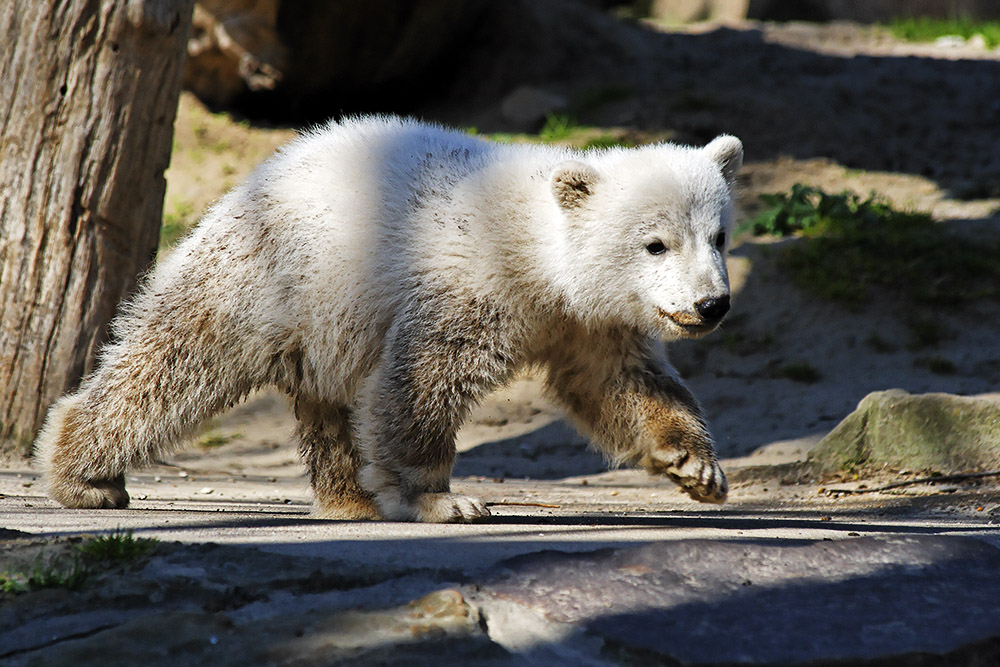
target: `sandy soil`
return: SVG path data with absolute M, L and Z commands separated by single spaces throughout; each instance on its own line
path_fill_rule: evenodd
M 734 310 L 720 332 L 704 340 L 672 345 L 671 357 L 705 407 L 733 490 L 725 506 L 697 504 L 666 481 L 635 470 L 610 470 L 542 394 L 538 379 L 526 374 L 479 405 L 459 434 L 454 487 L 485 499 L 495 516 L 489 523 L 450 526 L 323 521 L 309 518 L 310 490 L 292 440 L 294 424 L 286 396 L 266 389 L 209 423 L 193 445 L 146 470 L 130 472 L 131 511 L 66 511 L 47 499 L 38 475 L 25 460 L 7 460 L 0 469 L 0 572 L 37 569 L 51 558 L 76 559 L 81 532 L 127 530 L 161 540 L 152 556 L 137 563 L 99 566 L 81 592 L 49 587 L 21 595 L 0 592 L 0 662 L 12 664 L 83 664 L 97 655 L 148 664 L 245 664 L 259 662 L 258 648 L 289 664 L 328 664 L 343 652 L 384 664 L 440 664 L 440 655 L 484 657 L 484 622 L 468 624 L 467 604 L 449 588 L 520 554 L 570 552 L 658 543 L 746 540 L 787 548 L 782 558 L 793 561 L 803 541 L 915 535 L 970 536 L 999 546 L 1000 481 L 933 480 L 868 494 L 877 485 L 919 479 L 923 471 L 882 470 L 863 479 L 849 475 L 820 479 L 797 464 L 868 392 L 889 388 L 977 395 L 1000 389 L 999 302 L 990 301 L 914 314 L 881 295 L 853 312 L 798 289 L 775 263 L 776 239 L 742 238 L 731 255 Z M 630 89 L 580 113 L 580 123 L 620 136 L 702 142 L 725 130 L 743 138 L 748 158 L 737 191 L 741 216 L 754 213 L 761 193 L 787 191 L 794 183 L 883 195 L 899 206 L 925 210 L 971 243 L 1000 235 L 1000 51 L 904 44 L 859 26 L 741 24 L 665 32 L 657 28 L 606 30 L 611 47 L 581 54 L 566 77 L 552 76 L 547 87 L 570 100 L 622 82 Z M 295 131 L 243 124 L 209 112 L 187 94 L 181 101 L 165 206 L 165 245 Z M 496 102 L 479 95 L 447 101 L 424 115 L 484 131 L 507 131 Z M 946 333 L 935 345 L 911 346 L 913 317 L 930 318 Z M 795 382 L 780 370 L 791 363 L 808 363 L 818 374 L 813 382 Z M 456 609 L 422 615 L 423 596 L 435 590 Z M 531 53 L 499 56 L 493 67 L 525 68 L 536 60 Z M 928 359 L 946 360 L 954 372 L 934 373 Z M 453 636 L 452 615 L 472 634 Z M 500 618 L 489 618 L 490 636 L 496 641 Z M 449 644 L 407 642 L 449 636 Z
M 785 191 L 799 181 L 831 191 L 879 192 L 899 206 L 925 210 L 974 241 L 977 234 L 1000 235 L 1000 198 L 992 182 L 1000 136 L 996 126 L 965 119 L 962 100 L 927 92 L 945 80 L 955 94 L 968 92 L 973 103 L 983 96 L 981 83 L 1000 82 L 1000 53 L 969 47 L 945 48 L 900 43 L 872 30 L 853 26 L 743 24 L 728 27 L 700 26 L 681 32 L 645 31 L 646 49 L 662 48 L 676 60 L 707 63 L 697 88 L 668 74 L 623 100 L 614 99 L 582 119 L 616 131 L 625 129 L 688 140 L 723 130 L 737 132 L 747 145 L 747 162 L 739 182 L 738 203 L 743 215 L 754 212 L 760 193 Z M 722 457 L 774 464 L 799 459 L 870 391 L 899 387 L 915 393 L 931 391 L 975 395 L 1000 388 L 1000 352 L 994 335 L 1000 307 L 995 301 L 930 313 L 949 333 L 937 346 L 914 349 L 906 345 L 909 316 L 880 299 L 853 313 L 796 288 L 774 263 L 773 239 L 744 238 L 730 258 L 735 308 L 720 332 L 703 341 L 674 344 L 670 356 L 706 408 Z M 535 378 L 526 376 L 491 397 L 476 410 L 460 434 L 457 477 L 559 479 L 603 472 L 606 465 L 562 419 L 559 409 L 545 399 Z M 166 220 L 179 228 L 191 224 L 208 204 L 243 177 L 274 148 L 295 135 L 293 129 L 252 126 L 206 110 L 187 93 L 180 105 L 173 163 L 167 174 Z M 207 426 L 197 444 L 167 462 L 191 469 L 267 476 L 300 472 L 291 438 L 293 422 L 285 397 L 266 390 Z M 724 69 L 711 68 L 712 59 L 739 54 L 740 62 L 757 60 L 780 68 L 786 90 L 764 89 L 736 63 Z M 900 130 L 897 110 L 871 105 L 842 93 L 848 84 L 861 93 L 886 89 L 910 119 Z M 819 372 L 819 381 L 807 384 L 782 377 L 778 368 L 805 361 Z M 452 122 L 490 129 L 491 116 L 481 107 Z M 931 356 L 953 362 L 955 373 L 935 374 L 926 362 Z M 922 146 L 899 143 L 898 138 L 933 127 Z M 865 342 L 873 336 L 901 343 L 888 352 Z M 962 183 L 994 197 L 956 197 Z M 650 107 L 672 110 L 651 124 Z M 857 126 L 866 123 L 866 141 L 858 145 Z M 898 171 L 876 170 L 879 164 L 900 164 Z M 686 91 L 687 105 L 677 106 L 678 90 Z M 936 160 L 942 144 L 953 148 Z M 768 114 L 783 104 L 780 119 Z M 840 94 L 840 108 L 830 108 Z
M 671 356 L 706 408 L 723 457 L 741 457 L 761 450 L 805 453 L 870 391 L 898 387 L 917 393 L 936 391 L 972 395 L 994 391 L 1000 386 L 1000 351 L 995 342 L 995 323 L 1000 320 L 1000 303 L 925 314 L 938 320 L 949 334 L 940 344 L 915 349 L 907 344 L 909 314 L 880 299 L 854 313 L 792 286 L 769 250 L 776 240 L 745 238 L 732 252 L 731 269 L 734 288 L 734 311 L 720 332 L 703 341 L 674 344 Z M 794 183 L 807 183 L 834 193 L 846 189 L 863 194 L 878 192 L 898 206 L 926 211 L 963 234 L 1000 234 L 999 198 L 957 198 L 947 184 L 957 182 L 948 172 L 934 177 L 916 174 L 933 155 L 893 154 L 892 110 L 870 111 L 867 120 L 885 119 L 884 144 L 863 146 L 868 152 L 881 151 L 908 164 L 905 170 L 884 171 L 861 168 L 879 160 L 793 157 L 808 152 L 787 144 L 795 139 L 798 126 L 810 124 L 819 136 L 849 131 L 858 120 L 845 108 L 841 127 L 826 128 L 830 111 L 799 104 L 791 138 L 774 139 L 784 128 L 762 126 L 761 111 L 750 106 L 740 122 L 748 148 L 747 164 L 740 178 L 739 205 L 745 216 L 756 210 L 760 193 L 788 191 Z M 679 36 L 687 39 L 702 37 L 722 44 L 759 45 L 759 49 L 779 48 L 791 89 L 808 80 L 821 101 L 825 95 L 820 86 L 842 87 L 846 75 L 865 77 L 852 70 L 841 76 L 835 67 L 855 68 L 858 57 L 911 63 L 907 81 L 894 83 L 908 94 L 897 99 L 900 105 L 922 104 L 917 126 L 941 119 L 934 132 L 955 145 L 945 164 L 960 162 L 964 126 L 945 122 L 956 100 L 926 95 L 927 86 L 943 76 L 962 81 L 958 71 L 936 69 L 936 63 L 988 63 L 995 73 L 1000 54 L 970 47 L 947 48 L 900 43 L 872 29 L 836 24 L 832 26 L 750 24 L 722 29 L 695 27 Z M 603 461 L 583 448 L 584 441 L 561 420 L 559 410 L 542 396 L 538 382 L 527 376 L 492 397 L 474 413 L 459 438 L 458 475 L 554 478 L 602 471 Z M 247 465 L 239 451 L 263 442 L 272 443 L 292 461 L 287 446 L 292 421 L 280 397 L 265 395 L 219 420 L 212 432 L 232 441 L 214 449 L 212 459 L 232 452 L 234 464 Z M 674 117 L 683 136 L 694 123 L 722 128 L 734 110 L 709 104 Z M 819 372 L 820 381 L 806 384 L 781 377 L 776 369 L 795 362 L 807 362 Z M 183 126 L 204 122 L 198 103 L 186 97 L 181 108 L 179 137 L 194 137 Z M 229 142 L 265 143 L 288 136 L 282 131 L 254 130 L 225 139 Z M 167 198 L 184 195 L 190 166 L 171 179 Z M 951 361 L 957 370 L 947 375 L 933 373 L 926 362 L 931 357 Z M 837 59 L 822 70 L 828 77 L 799 71 L 819 59 Z M 873 337 L 900 343 L 891 351 L 877 350 L 865 342 Z M 766 145 L 763 155 L 778 154 L 761 160 L 752 147 Z M 994 133 L 994 146 L 1000 145 L 1000 132 Z M 978 178 L 963 172 L 957 180 Z

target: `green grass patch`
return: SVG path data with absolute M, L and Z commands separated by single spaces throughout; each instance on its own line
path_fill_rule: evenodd
M 756 234 L 795 235 L 804 239 L 780 248 L 779 264 L 787 270 L 796 284 L 824 298 L 851 306 L 863 305 L 876 292 L 907 303 L 921 305 L 950 305 L 1000 296 L 1000 238 L 960 238 L 922 212 L 898 210 L 876 193 L 864 198 L 847 191 L 831 195 L 817 188 L 796 184 L 790 192 L 760 195 L 765 209 L 742 226 Z
M 78 551 L 88 558 L 93 560 L 113 563 L 128 562 L 151 553 L 158 543 L 153 539 L 134 537 L 133 531 L 119 528 L 108 534 L 90 538 L 78 547 Z
M 542 142 L 551 143 L 567 140 L 579 126 L 575 119 L 569 115 L 559 114 L 549 114 L 546 118 L 545 123 L 537 135 Z
M 982 35 L 987 47 L 991 49 L 1000 46 L 1000 21 L 976 21 L 963 17 L 951 19 L 942 19 L 929 17 L 896 18 L 885 27 L 896 37 L 905 41 L 920 42 L 932 42 L 941 37 L 955 35 L 967 39 L 977 35 Z
M 17 570 L 0 572 L 0 593 L 17 594 L 48 588 L 63 588 L 71 590 L 77 590 L 83 585 L 89 576 L 89 572 L 78 555 L 71 558 L 44 557 L 40 555 L 31 569 L 21 571 Z
M 172 201 L 168 211 L 164 213 L 160 231 L 160 247 L 169 247 L 176 243 L 193 225 L 196 221 L 197 212 L 190 202 L 182 200 Z
M 620 147 L 632 148 L 638 146 L 668 140 L 669 136 L 665 133 L 654 133 L 642 134 L 617 128 L 607 128 L 579 124 L 572 115 L 550 114 L 537 134 L 523 133 L 479 133 L 478 128 L 472 127 L 464 128 L 465 132 L 498 143 L 514 144 L 519 143 L 546 144 L 557 144 L 584 150 L 599 150 Z
M 108 534 L 83 538 L 72 538 L 68 541 L 59 541 L 42 546 L 33 561 L 22 560 L 20 565 L 14 565 L 0 572 L 0 594 L 18 595 L 44 589 L 60 588 L 70 590 L 78 590 L 96 573 L 113 569 L 118 566 L 131 563 L 152 553 L 159 542 L 153 539 L 135 538 L 132 531 L 118 529 Z
M 630 148 L 636 146 L 635 142 L 623 137 L 619 137 L 609 133 L 601 134 L 585 142 L 581 147 L 584 150 L 600 150 L 621 147 Z
M 238 433 L 224 435 L 216 433 L 210 433 L 201 437 L 197 442 L 197 446 L 206 449 L 210 449 L 220 447 L 232 441 L 241 435 Z

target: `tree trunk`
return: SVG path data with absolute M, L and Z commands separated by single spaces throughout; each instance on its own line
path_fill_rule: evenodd
M 0 68 L 0 441 L 30 443 L 40 427 L 50 404 L 92 368 L 96 351 L 108 336 L 108 324 L 120 300 L 131 292 L 156 252 L 165 185 L 163 173 L 168 164 L 193 0 L 5 0 L 0 6 L 0 42 L 4 45 Z

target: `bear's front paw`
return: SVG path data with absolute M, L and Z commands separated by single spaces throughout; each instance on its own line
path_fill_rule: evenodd
M 721 503 L 725 501 L 728 493 L 728 484 L 723 471 L 715 459 L 702 458 L 685 452 L 676 452 L 669 456 L 658 454 L 648 468 L 653 472 L 664 474 L 681 487 L 691 498 L 700 502 Z
M 724 503 L 728 493 L 728 484 L 724 473 L 716 461 L 709 462 L 702 462 L 696 466 L 697 470 L 691 474 L 677 475 L 671 475 L 672 479 L 693 499 L 700 502 L 715 503 Z
M 411 488 L 404 489 L 394 482 L 395 473 L 369 464 L 358 473 L 363 488 L 369 489 L 383 519 L 394 521 L 412 521 L 434 523 L 464 523 L 476 521 L 488 517 L 490 513 L 484 502 L 477 498 L 448 492 L 421 492 Z
M 413 503 L 413 507 L 416 513 L 415 521 L 438 523 L 465 523 L 477 521 L 490 516 L 490 512 L 483 501 L 478 498 L 451 493 L 425 493 L 418 496 Z
M 111 479 L 86 480 L 72 477 L 56 477 L 50 475 L 48 482 L 50 496 L 65 507 L 76 509 L 119 509 L 127 507 L 130 501 L 130 497 L 125 488 L 124 474 Z

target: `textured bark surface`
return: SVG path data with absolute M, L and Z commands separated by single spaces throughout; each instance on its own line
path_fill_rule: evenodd
M 0 40 L 5 46 L 0 64 L 0 441 L 31 442 L 51 403 L 92 367 L 96 351 L 107 336 L 107 326 L 121 298 L 128 294 L 155 254 L 173 129 L 193 0 L 8 0 L 0 5 Z

